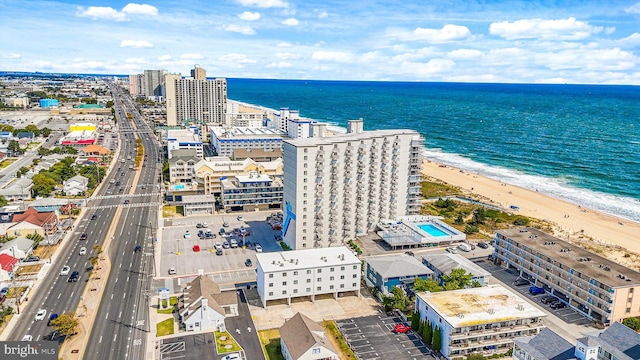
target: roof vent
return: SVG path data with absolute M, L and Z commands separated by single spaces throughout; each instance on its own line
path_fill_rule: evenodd
M 518 304 L 516 307 L 517 310 L 524 311 L 525 307 L 524 308 L 524 304 Z
M 626 279 L 626 276 L 624 274 L 620 274 L 617 276 L 621 279 Z
M 494 314 L 495 312 L 496 311 L 492 308 L 488 308 L 490 309 L 487 309 L 487 312 L 490 314 Z
M 461 312 L 457 314 L 457 317 L 462 318 L 464 318 L 464 314 Z

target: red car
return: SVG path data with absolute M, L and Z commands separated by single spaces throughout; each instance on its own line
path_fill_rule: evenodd
M 400 323 L 395 325 L 394 330 L 395 333 L 405 333 L 411 330 L 411 327 L 405 324 Z

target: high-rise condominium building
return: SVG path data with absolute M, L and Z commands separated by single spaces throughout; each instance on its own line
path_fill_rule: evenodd
M 144 75 L 142 74 L 137 74 L 133 75 L 129 75 L 129 91 L 130 95 L 135 96 L 144 94 Z
M 284 241 L 294 249 L 338 246 L 358 235 L 372 231 L 380 221 L 420 213 L 421 150 L 424 141 L 417 132 L 412 130 L 387 130 L 363 131 L 363 124 L 361 120 L 349 120 L 347 134 L 324 137 L 314 137 L 285 140 L 283 144 L 284 172 L 284 206 L 285 210 Z
M 191 70 L 191 77 L 196 80 L 206 80 L 206 70 L 202 68 L 198 65 L 196 64 L 194 68 L 194 69 Z
M 163 96 L 162 88 L 164 71 L 162 70 L 144 70 L 144 94 L 147 96 Z
M 178 125 L 180 121 L 189 119 L 204 123 L 222 125 L 224 120 L 227 104 L 227 83 L 225 78 L 217 78 L 213 80 L 183 79 L 181 75 L 177 74 L 167 74 L 165 77 L 165 85 L 167 116 L 167 125 L 172 126 Z

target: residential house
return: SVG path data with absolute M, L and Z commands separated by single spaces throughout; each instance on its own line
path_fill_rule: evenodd
M 0 195 L 4 196 L 8 201 L 19 201 L 31 199 L 31 189 L 33 184 L 32 180 L 26 177 L 22 177 L 10 183 L 4 188 L 0 190 Z
M 41 227 L 45 230 L 45 234 L 50 235 L 54 234 L 57 230 L 58 218 L 55 212 L 39 212 L 34 208 L 29 208 L 24 213 L 14 214 L 13 218 L 13 222 L 17 222 L 26 221 L 32 224 L 37 225 Z
M 71 195 L 76 196 L 87 192 L 88 188 L 89 179 L 81 175 L 77 175 L 63 182 L 63 190 L 67 195 Z
M 173 150 L 173 154 L 169 161 L 169 180 L 171 184 L 182 183 L 190 183 L 193 181 L 194 165 L 202 159 L 195 155 L 197 150 L 191 149 L 181 149 L 177 150 Z
M 514 339 L 513 360 L 578 360 L 575 356 L 575 346 L 550 329 L 545 327 L 537 335 L 518 338 Z M 595 359 L 595 357 L 590 357 L 590 359 Z
M 7 153 L 5 152 L 0 152 L 0 162 L 5 160 L 7 157 Z
M 0 287 L 4 287 L 7 286 L 7 282 L 13 279 L 14 272 L 16 265 L 19 261 L 19 259 L 12 256 L 4 253 L 0 253 Z
M 324 328 L 303 314 L 298 312 L 283 325 L 279 328 L 281 351 L 285 360 L 339 360 L 338 353 L 329 340 Z
M 237 295 L 235 291 L 222 292 L 218 284 L 212 281 L 204 275 L 200 275 L 187 284 L 181 297 L 181 307 L 179 313 L 180 322 L 182 327 L 188 331 L 212 330 L 225 331 L 225 326 L 224 321 L 227 316 L 238 316 Z
M 423 264 L 434 272 L 436 278 L 442 286 L 443 283 L 442 278 L 443 275 L 450 275 L 453 269 L 462 269 L 467 273 L 472 274 L 471 283 L 477 282 L 481 286 L 485 286 L 489 284 L 491 273 L 477 265 L 463 256 L 458 254 L 446 253 L 442 254 L 438 253 L 426 253 L 421 255 Z
M 33 207 L 39 212 L 53 212 L 60 213 L 62 208 L 70 203 L 69 199 L 51 198 L 40 198 L 28 203 L 28 207 Z
M 24 259 L 31 255 L 33 251 L 34 247 L 34 241 L 27 238 L 22 237 L 18 237 L 0 245 L 0 254 L 6 254 L 14 257 L 20 259 Z
M 404 290 L 411 290 L 416 278 L 420 278 L 424 280 L 428 278 L 433 278 L 433 272 L 414 257 L 407 254 L 396 254 L 392 255 L 372 256 L 365 258 L 365 280 L 368 286 L 375 287 L 384 295 L 390 295 L 393 287 L 398 287 Z
M 93 145 L 89 145 L 82 149 L 82 152 L 87 156 L 105 156 L 110 154 L 110 150 L 102 146 L 91 144 Z
M 25 237 L 32 234 L 38 234 L 42 236 L 46 236 L 45 229 L 41 226 L 31 223 L 27 221 L 21 221 L 16 223 L 9 223 L 11 224 L 6 230 L 3 234 L 13 237 Z

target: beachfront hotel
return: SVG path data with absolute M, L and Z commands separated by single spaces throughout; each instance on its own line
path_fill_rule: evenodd
M 516 268 L 523 278 L 530 279 L 534 285 L 544 288 L 569 306 L 590 318 L 607 326 L 616 321 L 620 322 L 626 318 L 640 316 L 640 273 L 589 251 L 533 228 L 516 228 L 518 229 L 498 230 L 494 239 L 494 261 L 508 268 Z
M 346 134 L 324 137 L 301 138 L 285 140 L 283 144 L 285 218 L 283 232 L 284 241 L 293 249 L 298 249 L 339 246 L 361 234 L 365 234 L 374 230 L 380 221 L 420 212 L 421 150 L 424 141 L 415 130 L 387 130 L 363 131 L 363 120 L 349 120 Z
M 535 336 L 545 327 L 543 320 L 546 314 L 510 290 L 500 285 L 491 285 L 482 287 L 440 292 L 421 292 L 416 294 L 416 308 L 422 321 L 427 320 L 441 331 L 441 354 L 449 359 L 466 357 L 473 353 L 480 353 L 486 356 L 503 353 L 513 348 L 514 339 L 523 336 Z
M 184 120 L 194 120 L 203 123 L 221 126 L 225 119 L 227 104 L 227 83 L 225 78 L 218 78 L 211 80 L 207 80 L 205 71 L 205 80 L 189 78 L 183 79 L 180 74 L 167 74 L 164 76 L 167 119 L 167 126 L 175 126 Z M 202 77 L 203 68 L 198 68 L 199 77 Z

